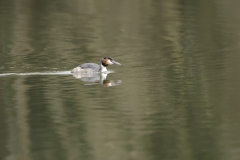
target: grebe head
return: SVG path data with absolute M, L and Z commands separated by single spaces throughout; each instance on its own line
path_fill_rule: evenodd
M 100 60 L 100 62 L 104 67 L 108 67 L 106 66 L 114 64 L 120 65 L 121 65 L 121 64 L 115 61 L 114 60 L 113 58 L 109 57 L 104 57 L 104 58 Z

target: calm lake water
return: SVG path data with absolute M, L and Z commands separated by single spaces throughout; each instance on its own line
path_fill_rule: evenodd
M 131 1 L 61 0 L 43 1 L 31 0 L 0 0 L 0 7 L 0 159 L 5 160 L 240 160 L 240 24 L 240 1 L 218 0 L 201 0 L 197 1 L 187 0 L 179 1 L 175 0 L 165 1 L 150 0 L 146 1 Z M 86 62 L 98 62 L 103 56 L 110 56 L 123 65 L 113 65 L 107 68 L 113 73 L 108 74 L 106 79 L 102 79 L 98 74 L 97 80 L 83 79 L 73 75 L 69 71 L 80 64 Z

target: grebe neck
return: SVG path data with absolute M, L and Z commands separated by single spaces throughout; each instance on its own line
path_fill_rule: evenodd
M 100 72 L 106 72 L 107 70 L 107 68 L 106 67 L 101 64 L 103 63 L 100 63 Z

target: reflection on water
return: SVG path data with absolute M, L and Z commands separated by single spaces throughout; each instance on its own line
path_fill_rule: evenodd
M 121 80 L 114 81 L 112 80 L 108 80 L 107 77 L 108 73 L 109 74 L 114 72 L 109 71 L 108 72 L 104 72 L 100 73 L 94 72 L 88 73 L 74 72 L 72 73 L 73 77 L 77 78 L 78 79 L 79 79 L 84 82 L 89 82 L 86 84 L 90 85 L 97 84 L 99 83 L 105 87 L 115 86 L 120 84 L 121 82 Z
M 239 104 L 240 86 L 239 79 L 240 63 L 239 30 L 240 26 L 239 17 L 239 3 L 225 0 L 193 1 L 188 0 L 182 1 L 105 1 L 86 1 L 78 0 L 46 1 L 26 0 L 18 1 L 1 0 L 0 5 L 0 134 L 0 159 L 34 160 L 73 159 L 112 159 L 116 160 L 121 159 L 155 160 L 164 159 L 198 159 L 211 160 L 240 159 L 240 131 Z M 89 77 L 85 77 L 81 75 L 71 75 L 70 69 L 83 62 L 99 62 L 99 57 L 112 56 L 122 63 L 121 67 L 111 67 L 116 73 L 104 75 L 99 74 Z

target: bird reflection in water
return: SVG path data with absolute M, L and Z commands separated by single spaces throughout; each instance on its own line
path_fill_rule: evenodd
M 107 80 L 107 79 L 103 81 L 102 86 L 105 87 L 110 87 L 114 86 L 119 85 L 121 84 L 121 80 L 114 81 L 112 80 Z
M 107 77 L 107 75 L 110 73 L 114 73 L 109 71 L 105 73 L 94 73 L 94 72 L 90 74 L 89 73 L 85 74 L 80 72 L 72 73 L 72 76 L 86 83 L 84 84 L 87 85 L 94 85 L 99 84 L 103 86 L 104 87 L 111 87 L 116 86 L 121 84 L 121 80 L 115 80 L 117 81 L 112 80 L 108 80 Z

